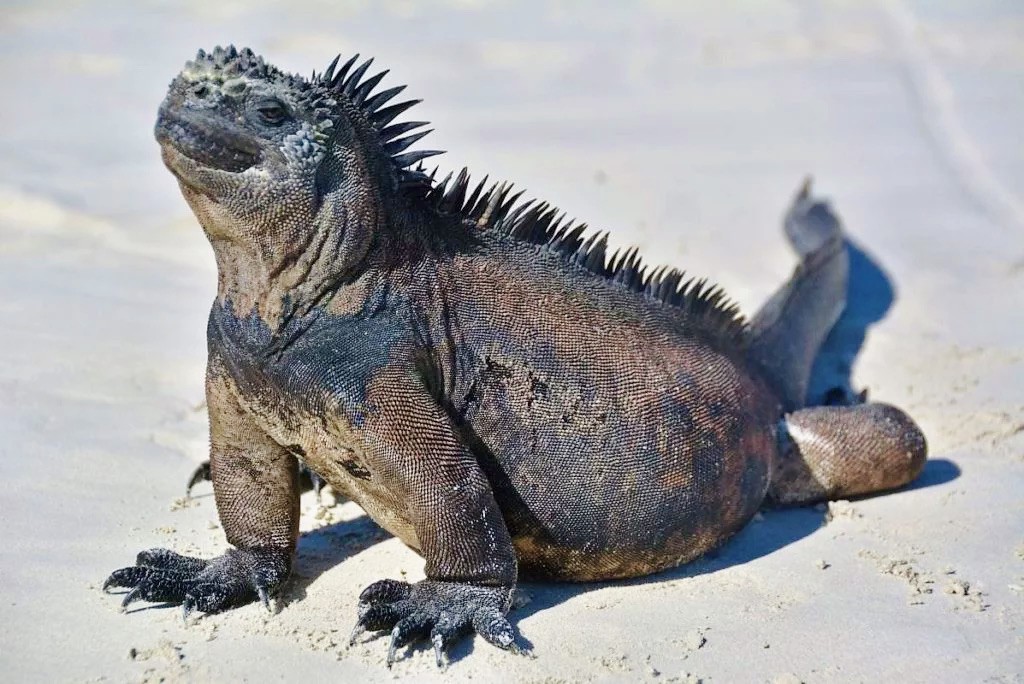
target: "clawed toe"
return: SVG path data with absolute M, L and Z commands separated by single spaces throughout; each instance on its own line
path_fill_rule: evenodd
M 382 603 L 390 603 L 408 598 L 412 592 L 413 588 L 409 583 L 396 580 L 385 579 L 372 584 L 362 591 L 359 598 L 360 606 L 365 604 L 372 605 Z
M 396 660 L 400 648 L 429 637 L 438 668 L 444 669 L 447 664 L 447 648 L 462 635 L 475 631 L 490 643 L 505 650 L 521 652 L 515 643 L 516 633 L 503 614 L 508 608 L 509 588 L 492 587 L 426 580 L 415 585 L 389 580 L 372 584 L 360 595 L 359 616 L 350 638 L 350 646 L 365 632 L 391 633 L 386 660 L 389 669 Z
M 516 650 L 515 643 L 515 631 L 504 615 L 495 610 L 481 609 L 474 614 L 472 621 L 474 630 L 490 643 L 504 650 Z
M 395 660 L 397 649 L 424 638 L 430 633 L 431 627 L 433 621 L 430 616 L 424 613 L 415 613 L 407 617 L 403 618 L 393 627 L 387 655 L 387 665 L 389 669 Z
M 447 648 L 468 631 L 469 623 L 462 622 L 451 613 L 443 612 L 431 631 L 430 639 L 432 644 L 437 668 L 443 670 L 447 669 L 448 661 Z
M 155 548 L 142 551 L 136 556 L 136 565 L 154 569 L 165 570 L 189 574 L 197 574 L 206 568 L 210 564 L 208 560 L 181 555 L 168 549 L 160 548 Z
M 140 600 L 151 602 L 179 602 L 186 591 L 186 582 L 184 577 L 147 569 L 144 575 L 130 590 L 123 598 L 121 606 L 123 611 L 131 604 Z
M 134 588 L 151 572 L 150 568 L 135 566 L 120 569 L 113 572 L 104 582 L 102 586 L 103 591 L 109 593 L 111 588 Z
M 258 584 L 257 589 L 257 593 L 260 601 L 263 606 L 268 612 L 272 612 L 270 601 L 270 595 L 267 587 Z

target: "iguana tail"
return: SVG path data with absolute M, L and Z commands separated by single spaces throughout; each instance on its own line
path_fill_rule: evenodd
M 802 187 L 785 217 L 784 226 L 789 240 L 802 259 L 790 280 L 764 304 L 751 321 L 751 354 L 778 393 L 786 414 L 779 424 L 780 449 L 771 472 L 768 498 L 777 503 L 796 504 L 871 493 L 903 486 L 920 474 L 927 456 L 926 439 L 917 424 L 899 408 L 883 404 L 805 407 L 811 369 L 819 348 L 845 308 L 849 265 L 847 250 L 839 221 L 827 204 L 811 197 L 809 180 Z
M 801 504 L 860 495 L 897 488 L 910 482 L 921 473 L 927 458 L 927 444 L 923 433 L 908 415 L 896 407 L 877 402 L 851 406 L 822 406 L 802 409 L 786 415 L 779 425 L 780 448 L 771 471 L 768 499 L 777 504 Z
M 845 304 L 849 263 L 840 222 L 827 204 L 811 197 L 809 178 L 800 189 L 784 219 L 784 228 L 789 240 L 801 259 L 790 280 L 767 300 L 751 321 L 751 358 L 761 366 L 778 393 L 787 412 L 804 407 L 812 364 L 822 343 L 842 312 Z

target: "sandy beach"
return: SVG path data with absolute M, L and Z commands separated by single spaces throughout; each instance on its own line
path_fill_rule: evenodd
M 0 119 L 0 577 L 0 679 L 9 682 L 443 681 L 586 682 L 1024 682 L 1024 87 L 1024 8 L 1017 2 L 848 2 L 639 3 L 439 2 L 221 2 L 5 3 L 0 9 L 0 76 L 7 94 Z M 353 504 L 305 495 L 295 574 L 269 614 L 257 604 L 183 623 L 179 609 L 138 604 L 126 613 L 100 588 L 105 577 L 145 548 L 162 546 L 203 557 L 221 553 L 225 544 L 208 483 L 184 500 L 186 478 L 208 454 L 203 385 L 206 319 L 217 281 L 211 249 L 160 158 L 151 127 L 168 83 L 198 48 L 230 43 L 249 46 L 283 68 L 308 74 L 339 53 L 371 55 L 421 103 L 408 118 L 432 120 L 442 174 L 466 165 L 476 176 L 506 179 L 610 234 L 613 246 L 638 245 L 646 258 L 716 280 L 749 314 L 788 276 L 795 262 L 780 229 L 781 212 L 808 173 L 842 218 L 852 243 L 851 306 L 819 361 L 821 384 L 837 375 L 914 415 L 928 437 L 931 461 L 907 491 L 822 506 L 764 511 L 721 550 L 690 565 L 641 580 L 587 585 L 522 583 L 512 618 L 534 657 L 512 656 L 473 638 L 459 643 L 444 674 L 422 643 L 387 670 L 385 638 L 346 647 L 360 589 L 379 578 L 420 579 L 423 559 L 377 527 Z

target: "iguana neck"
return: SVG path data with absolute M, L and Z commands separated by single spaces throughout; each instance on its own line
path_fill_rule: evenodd
M 292 317 L 301 316 L 338 295 L 345 301 L 368 284 L 384 276 L 391 289 L 407 287 L 422 291 L 423 296 L 435 296 L 425 291 L 436 289 L 432 274 L 436 272 L 437 262 L 445 259 L 474 239 L 456 219 L 439 215 L 409 198 L 400 198 L 379 207 L 348 207 L 322 211 L 312 226 L 296 231 L 269 231 L 249 241 L 219 240 L 208 230 L 218 266 L 218 301 L 229 300 L 236 314 L 243 316 L 255 310 L 272 331 L 280 330 Z
M 278 330 L 289 316 L 296 303 L 294 296 L 285 285 L 298 264 L 285 262 L 278 256 L 261 249 L 256 245 L 241 244 L 233 241 L 211 239 L 218 270 L 217 298 L 219 302 L 229 301 L 237 316 L 242 317 L 254 311 L 265 321 L 271 330 Z
M 384 223 L 383 213 L 371 202 L 346 206 L 336 205 L 326 202 L 311 216 L 288 215 L 268 218 L 257 226 L 227 225 L 228 218 L 220 212 L 202 211 L 210 205 L 192 201 L 186 194 L 211 243 L 218 268 L 218 302 L 228 301 L 237 315 L 244 316 L 255 312 L 273 332 L 281 329 L 294 315 L 302 316 L 327 297 L 343 283 L 354 279 L 366 268 L 372 246 Z

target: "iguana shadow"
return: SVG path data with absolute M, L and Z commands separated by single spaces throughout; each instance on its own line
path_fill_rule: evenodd
M 582 593 L 610 586 L 627 586 L 682 579 L 741 565 L 776 551 L 813 533 L 825 524 L 826 506 L 813 506 L 765 509 L 761 515 L 718 549 L 682 567 L 633 580 L 579 584 L 564 584 L 523 582 L 523 589 L 530 602 L 513 612 L 512 617 L 516 622 Z M 885 317 L 896 298 L 895 286 L 883 269 L 859 246 L 847 239 L 846 244 L 850 262 L 846 307 L 816 357 L 809 389 L 810 403 L 824 403 L 829 400 L 856 397 L 859 392 L 853 388 L 851 375 L 854 363 L 864 344 L 870 327 Z M 289 592 L 292 599 L 301 598 L 305 589 L 319 574 L 390 535 L 364 516 L 353 521 L 322 527 L 300 537 L 296 588 Z M 955 463 L 945 459 L 929 459 L 920 477 L 902 491 L 920 489 L 946 483 L 957 478 L 961 472 Z M 472 647 L 465 639 L 451 653 L 453 663 L 465 656 Z
M 808 404 L 830 403 L 829 399 L 854 398 L 860 392 L 852 386 L 851 374 L 853 366 L 866 340 L 868 329 L 887 315 L 896 298 L 896 291 L 892 281 L 882 268 L 863 250 L 847 237 L 844 241 L 849 261 L 849 272 L 846 295 L 846 306 L 818 352 L 812 369 L 808 392 Z

